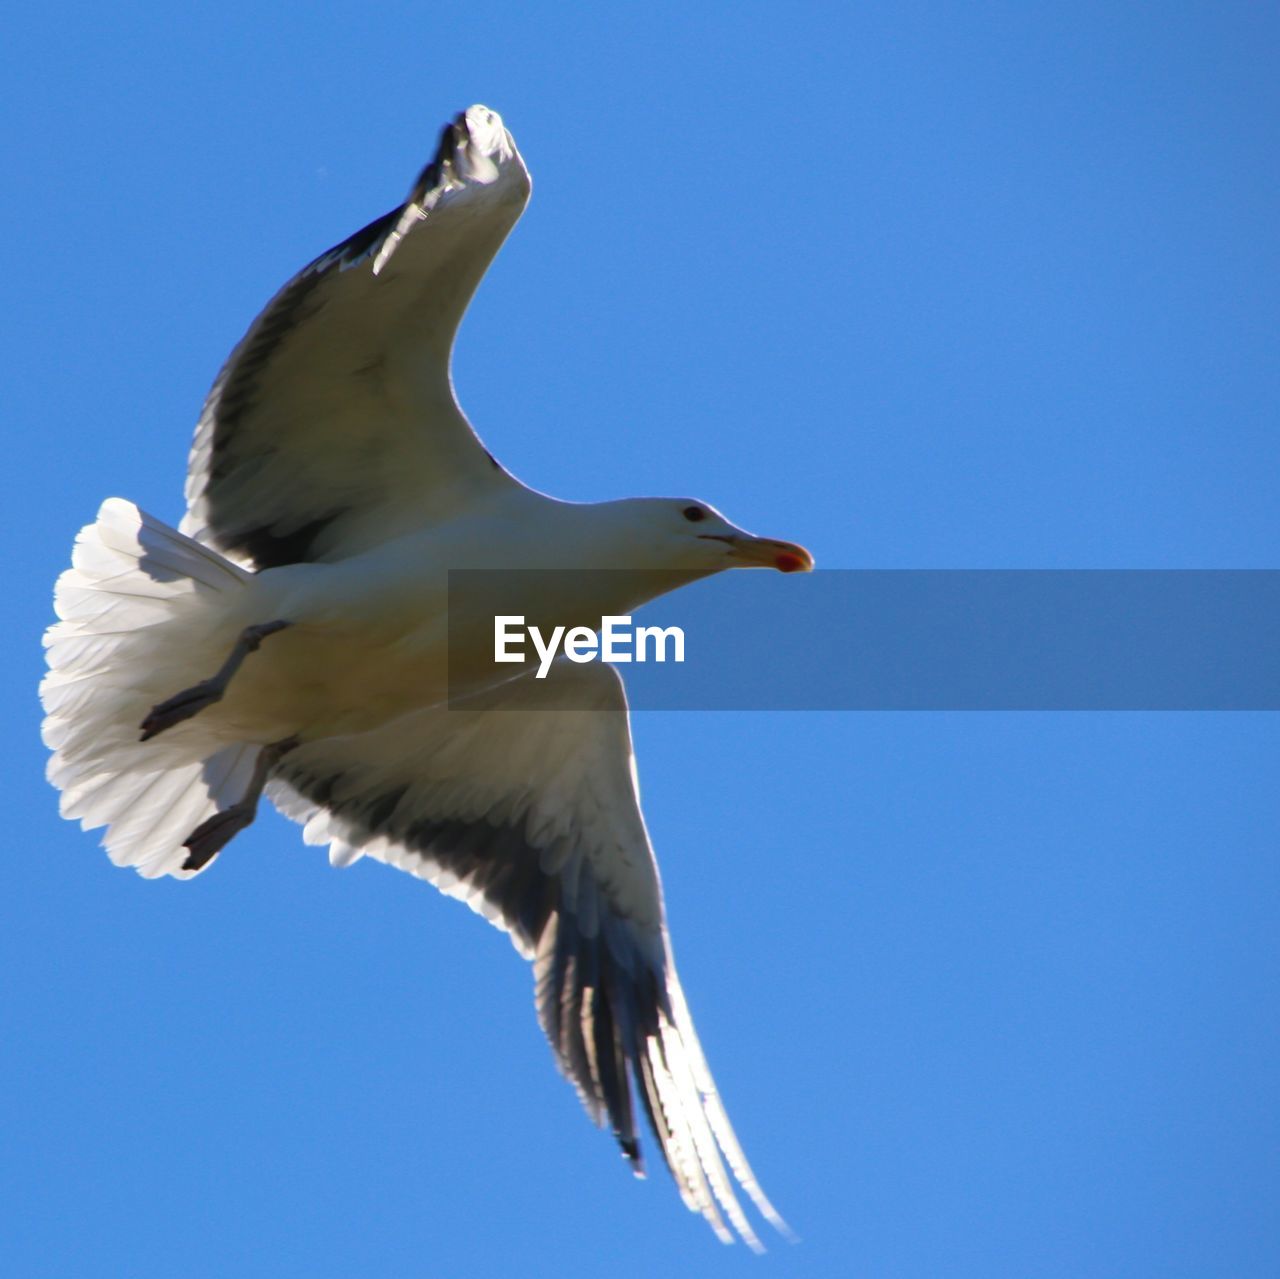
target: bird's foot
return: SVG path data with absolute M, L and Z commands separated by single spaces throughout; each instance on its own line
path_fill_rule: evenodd
M 208 818 L 193 830 L 183 843 L 190 853 L 181 867 L 188 871 L 198 871 L 208 864 L 238 833 L 254 822 L 257 804 L 253 802 L 240 802 Z
M 259 803 L 271 771 L 284 756 L 298 745 L 297 737 L 289 737 L 263 747 L 258 753 L 251 776 L 240 800 L 225 809 L 210 816 L 194 829 L 183 844 L 189 851 L 181 869 L 189 871 L 200 871 L 240 832 L 253 823 Z
M 153 707 L 141 724 L 141 741 L 147 741 L 169 728 L 192 717 L 221 699 L 225 690 L 225 681 L 209 679 L 192 686 Z

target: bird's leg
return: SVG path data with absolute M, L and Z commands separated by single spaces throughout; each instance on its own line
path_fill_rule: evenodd
M 271 772 L 280 759 L 299 743 L 295 736 L 263 747 L 259 754 L 244 794 L 236 803 L 208 818 L 193 830 L 183 844 L 190 852 L 181 869 L 191 871 L 199 871 L 237 834 L 249 826 L 255 819 L 258 805 Z
M 256 651 L 265 638 L 289 626 L 290 622 L 279 620 L 248 626 L 243 630 L 227 659 L 214 676 L 180 692 L 153 707 L 141 724 L 141 741 L 147 741 L 167 729 L 191 717 L 223 697 L 230 682 L 248 655 Z

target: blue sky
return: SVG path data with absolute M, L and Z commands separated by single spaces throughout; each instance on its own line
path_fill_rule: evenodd
M 276 286 L 307 259 L 399 201 L 449 114 L 476 100 L 502 111 L 535 177 L 534 201 L 465 320 L 455 370 L 462 402 L 496 455 L 526 481 L 570 499 L 693 493 L 751 528 L 805 542 L 826 568 L 1278 568 L 1278 20 L 1262 6 L 1116 4 L 255 6 L 30 6 L 5 29 L 5 233 L 10 607 L 1 695 L 9 736 L 1 946 L 8 1031 L 0 1058 L 0 1228 L 10 1271 L 22 1275 L 722 1275 L 754 1270 L 809 1276 L 1273 1276 L 1280 1265 L 1275 994 L 1280 973 L 1280 718 L 1263 714 L 644 714 L 635 727 L 646 804 L 689 1003 L 738 1130 L 767 1189 L 804 1239 L 764 1259 L 717 1245 L 661 1174 L 635 1185 L 555 1072 L 532 1015 L 530 977 L 500 934 L 410 879 L 372 864 L 337 873 L 281 819 L 264 820 L 195 884 L 148 883 L 110 866 L 92 837 L 59 820 L 36 734 L 40 633 L 75 531 L 111 493 L 177 521 L 190 427 L 220 361 Z M 759 575 L 761 605 L 785 583 Z

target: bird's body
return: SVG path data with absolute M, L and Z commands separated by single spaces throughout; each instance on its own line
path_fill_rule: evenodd
M 192 759 L 220 746 L 247 741 L 263 745 L 289 736 L 305 742 L 337 734 L 371 731 L 404 714 L 481 688 L 493 679 L 493 612 L 451 608 L 450 573 L 501 574 L 503 607 L 550 627 L 598 626 L 601 614 L 623 614 L 695 577 L 695 569 L 649 569 L 632 558 L 628 503 L 569 504 L 520 487 L 442 524 L 410 532 L 335 562 L 290 564 L 229 578 L 223 590 L 177 611 L 145 636 L 148 659 L 136 661 L 136 723 L 167 692 L 193 683 L 217 667 L 245 627 L 286 618 L 290 625 L 246 662 L 220 702 L 169 730 L 171 742 L 184 741 Z
M 114 498 L 79 536 L 71 569 L 59 580 L 44 696 L 51 779 L 63 792 L 63 814 L 103 827 L 112 859 L 147 876 L 199 874 L 251 819 L 263 790 L 342 866 L 367 854 L 426 878 L 503 927 L 536 968 L 538 1013 L 558 1060 L 595 1119 L 609 1122 L 629 1159 L 640 1167 L 631 1089 L 643 1104 L 685 1200 L 726 1237 L 723 1215 L 754 1244 L 721 1159 L 765 1215 L 780 1225 L 748 1169 L 713 1088 L 671 963 L 658 878 L 636 798 L 624 693 L 613 670 L 558 661 L 546 681 L 519 667 L 494 675 L 492 602 L 473 582 L 496 576 L 504 608 L 551 626 L 595 626 L 687 581 L 739 564 L 807 568 L 807 551 L 745 534 L 703 503 L 650 498 L 591 504 L 563 503 L 519 484 L 481 446 L 453 399 L 447 364 L 454 330 L 480 276 L 523 207 L 530 185 L 513 142 L 494 113 L 475 106 L 446 129 L 440 151 L 402 206 L 313 263 L 282 290 L 246 334 L 216 381 L 197 429 L 181 532 Z

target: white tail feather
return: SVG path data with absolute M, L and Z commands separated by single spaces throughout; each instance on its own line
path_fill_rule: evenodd
M 244 791 L 261 747 L 250 744 L 200 746 L 194 735 L 177 733 L 142 744 L 138 725 L 150 706 L 189 683 L 190 649 L 182 635 L 208 630 L 207 619 L 226 612 L 225 593 L 239 591 L 253 575 L 121 499 L 109 499 L 76 539 L 71 568 L 60 576 L 54 593 L 58 621 L 44 636 L 48 669 L 40 690 L 44 708 L 43 739 L 54 752 L 48 767 L 48 779 L 62 791 L 61 812 L 87 829 L 108 827 L 103 843 L 115 864 L 133 866 L 141 875 L 187 877 L 183 841 L 205 818 L 235 802 Z

